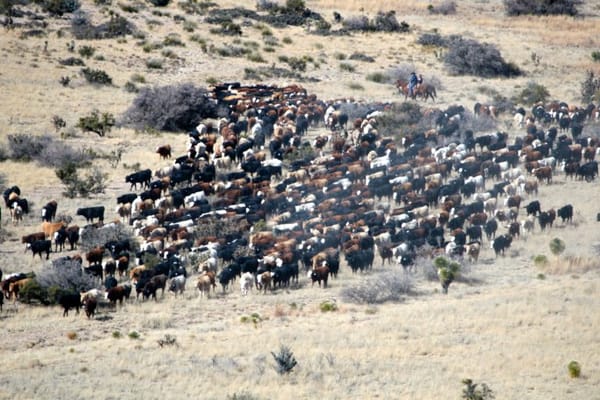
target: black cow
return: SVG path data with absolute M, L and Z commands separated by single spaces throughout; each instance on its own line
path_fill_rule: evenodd
M 76 215 L 85 217 L 88 223 L 93 223 L 96 218 L 102 223 L 104 219 L 104 210 L 105 210 L 104 206 L 96 206 L 92 207 L 78 208 Z
M 63 250 L 68 237 L 66 228 L 63 226 L 54 234 L 55 252 L 58 252 L 59 247 L 61 252 Z
M 49 202 L 42 208 L 41 212 L 41 216 L 43 221 L 52 222 L 55 217 L 57 209 L 57 201 L 53 200 Z
M 79 229 L 77 226 L 73 226 L 66 229 L 67 237 L 67 239 L 69 243 L 70 247 L 70 250 L 74 250 L 75 246 L 78 244 L 80 235 L 79 233 Z
M 597 161 L 591 161 L 582 165 L 577 169 L 576 173 L 576 177 L 579 178 L 584 179 L 588 182 L 593 181 L 598 174 L 598 165 Z
M 28 248 L 32 250 L 33 258 L 37 254 L 39 254 L 41 260 L 42 256 L 42 253 L 46 252 L 46 259 L 49 259 L 49 254 L 51 251 L 52 244 L 51 240 L 37 240 L 28 245 Z
M 512 242 L 512 237 L 507 234 L 503 234 L 505 235 L 497 236 L 492 243 L 492 247 L 494 250 L 496 257 L 501 253 L 503 257 L 507 248 L 509 248 Z
M 557 210 L 557 215 L 561 218 L 563 223 L 566 221 L 570 223 L 571 221 L 572 223 L 573 213 L 573 207 L 570 203 L 566 205 Z
M 81 306 L 80 293 L 70 293 L 68 294 L 64 294 L 60 296 L 58 303 L 62 306 L 64 310 L 63 315 L 64 317 L 68 316 L 68 313 L 71 308 L 75 308 L 77 314 L 79 314 L 79 310 Z
M 486 222 L 484 229 L 487 239 L 490 240 L 494 239 L 498 227 L 498 223 L 496 219 L 491 219 Z
M 139 196 L 135 193 L 127 193 L 117 197 L 117 204 L 124 204 L 131 203 Z
M 138 182 L 142 188 L 150 188 L 150 183 L 152 176 L 152 171 L 149 169 L 145 169 L 147 170 L 138 171 L 126 176 L 125 181 L 126 183 L 130 183 L 130 190 L 137 187 Z
M 539 213 L 538 219 L 540 226 L 540 227 L 543 232 L 548 224 L 551 228 L 555 218 L 555 215 L 554 210 L 550 210 L 548 211 L 544 211 Z
M 527 216 L 531 215 L 536 216 L 541 212 L 540 203 L 537 199 L 533 201 L 526 205 Z

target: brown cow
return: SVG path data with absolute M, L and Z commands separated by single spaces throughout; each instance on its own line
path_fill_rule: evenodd
M 164 145 L 162 145 L 157 147 L 156 149 L 156 153 L 159 154 L 160 158 L 163 159 L 171 158 L 171 146 L 168 144 Z
M 322 280 L 324 284 L 323 287 L 326 288 L 329 275 L 329 268 L 325 265 L 323 265 L 312 270 L 310 276 L 310 277 L 312 281 L 312 285 L 313 287 L 315 282 L 318 282 L 319 286 L 321 286 L 321 282 Z
M 548 166 L 543 166 L 545 167 L 540 167 L 533 170 L 532 171 L 533 175 L 538 179 L 538 181 L 546 180 L 547 184 L 550 184 L 552 180 L 552 168 Z
M 55 233 L 63 227 L 67 227 L 65 223 L 61 221 L 62 222 L 43 222 L 41 226 L 41 230 L 44 232 L 46 240 L 47 239 L 51 239 L 53 238 Z

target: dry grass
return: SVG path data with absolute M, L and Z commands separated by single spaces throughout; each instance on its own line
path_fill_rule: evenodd
M 600 364 L 595 356 L 599 347 L 600 317 L 592 311 L 600 307 L 597 255 L 597 183 L 572 182 L 559 175 L 551 186 L 542 185 L 538 197 L 544 210 L 573 203 L 576 213 L 573 225 L 556 224 L 550 231 L 516 239 L 506 257 L 495 258 L 486 241 L 480 261 L 469 268 L 468 279 L 453 283 L 447 296 L 443 296 L 438 282 L 415 278 L 416 294 L 400 304 L 366 306 L 343 303 L 340 290 L 364 279 L 344 269 L 326 290 L 310 286 L 303 275 L 301 288 L 241 296 L 237 285 L 226 297 L 218 292 L 209 299 L 199 299 L 191 278 L 183 298 L 167 294 L 157 302 L 130 302 L 115 310 L 100 307 L 96 319 L 88 320 L 83 313 L 62 318 L 62 309 L 6 304 L 0 318 L 5 339 L 0 345 L 1 358 L 0 399 L 115 398 L 182 398 L 224 399 L 234 394 L 248 393 L 259 399 L 459 398 L 464 377 L 488 384 L 501 399 L 595 398 L 600 384 Z M 363 1 L 314 0 L 306 4 L 331 21 L 333 10 L 347 16 L 395 10 L 399 21 L 406 20 L 414 29 L 409 33 L 319 37 L 300 27 L 271 30 L 282 46 L 272 53 L 260 52 L 270 66 L 281 55 L 319 59 L 319 68 L 309 67 L 306 75 L 320 80 L 302 84 L 321 99 L 348 97 L 380 101 L 399 101 L 395 87 L 366 80 L 368 74 L 388 71 L 405 62 L 442 82 L 437 107 L 460 103 L 471 109 L 474 102 L 490 100 L 478 88 L 485 85 L 510 98 L 532 79 L 548 88 L 553 98 L 579 104 L 579 84 L 592 65 L 589 54 L 600 46 L 597 34 L 598 10 L 587 4 L 585 18 L 506 18 L 500 0 L 458 2 L 455 16 L 429 15 L 426 1 L 376 1 L 367 10 Z M 104 69 L 113 79 L 113 87 L 92 87 L 78 73 L 79 67 L 59 67 L 58 60 L 74 55 L 65 49 L 71 37 L 58 38 L 55 32 L 69 21 L 52 21 L 46 54 L 43 38 L 19 39 L 20 31 L 4 31 L 0 37 L 1 70 L 0 123 L 2 134 L 55 132 L 51 117 L 59 114 L 71 128 L 94 108 L 121 116 L 135 96 L 122 89 L 135 73 L 144 76 L 147 85 L 239 80 L 250 61 L 204 53 L 201 44 L 184 39 L 186 46 L 173 49 L 181 59 L 167 62 L 162 70 L 147 70 L 145 60 L 149 57 L 135 39 L 77 42 L 93 46 L 106 60 L 86 60 L 87 67 Z M 39 207 L 52 198 L 59 200 L 58 212 L 74 214 L 77 207 L 101 203 L 107 205 L 107 219 L 114 219 L 114 197 L 129 190 L 123 179 L 136 163 L 154 170 L 172 162 L 160 161 L 153 148 L 169 142 L 177 155 L 185 150 L 181 134 L 147 135 L 116 127 L 106 138 L 79 132 L 65 140 L 71 146 L 90 146 L 108 152 L 122 146 L 126 149 L 120 166 L 112 169 L 105 159 L 96 164 L 110 176 L 107 193 L 87 200 L 61 198 L 61 186 L 52 169 L 9 161 L 0 163 L 7 184 L 17 184 L 36 207 L 18 228 L 4 224 L 9 237 L 0 245 L 3 272 L 41 270 L 45 264 L 23 252 L 20 236 L 39 230 Z M 436 29 L 443 35 L 457 34 L 496 44 L 506 59 L 526 69 L 526 76 L 511 80 L 448 76 L 432 51 L 423 51 L 415 42 L 419 34 Z M 161 42 L 172 31 L 185 39 L 191 35 L 169 17 L 152 16 L 147 8 L 126 16 L 147 32 L 147 43 Z M 300 363 L 289 376 L 281 377 L 274 371 L 271 353 L 285 343 Z M 355 72 L 340 71 L 336 53 L 348 56 L 357 50 L 376 59 L 375 63 L 359 63 Z M 232 40 L 210 34 L 201 17 L 185 16 L 198 26 L 193 33 L 218 47 Z M 554 264 L 547 244 L 557 235 L 567 243 L 561 263 Z M 571 359 L 582 364 L 583 378 L 571 381 L 565 367 Z M 532 256 L 545 253 L 552 262 L 544 271 L 533 267 Z M 262 43 L 261 30 L 245 28 L 242 41 Z M 176 336 L 179 346 L 159 346 L 156 342 L 168 335 Z M 335 312 L 321 312 L 320 305 L 325 301 L 337 304 Z M 218 3 L 223 7 L 253 6 L 230 0 Z M 182 15 L 174 1 L 164 11 Z M 62 75 L 72 77 L 67 88 L 57 82 Z M 531 63 L 532 51 L 540 56 L 540 66 Z M 146 27 L 148 19 L 160 20 L 163 24 Z M 241 321 L 254 315 L 257 323 Z

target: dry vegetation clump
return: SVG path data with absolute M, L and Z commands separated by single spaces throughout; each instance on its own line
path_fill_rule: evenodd
M 207 90 L 189 83 L 141 89 L 130 107 L 124 114 L 121 121 L 122 125 L 141 130 L 155 129 L 161 131 L 188 131 L 194 128 L 205 118 L 216 118 L 218 111 L 215 104 L 208 97 Z
M 364 304 L 379 304 L 387 302 L 398 302 L 403 300 L 407 296 L 414 293 L 414 283 L 411 275 L 399 270 L 394 271 L 388 271 L 376 273 L 362 281 L 354 285 L 346 287 L 342 290 L 342 294 L 345 300 L 353 303 Z
M 79 10 L 72 15 L 71 22 L 71 30 L 74 37 L 79 40 L 107 39 L 121 37 L 128 35 L 133 34 L 137 31 L 136 27 L 126 18 L 117 14 L 111 14 L 109 20 L 98 25 L 94 25 L 86 12 Z
M 583 0 L 503 0 L 506 14 L 510 16 L 529 15 L 557 15 L 561 14 L 573 16 L 578 15 L 578 7 L 583 4 Z

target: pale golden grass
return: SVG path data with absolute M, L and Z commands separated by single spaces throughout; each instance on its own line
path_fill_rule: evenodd
M 168 293 L 157 302 L 132 300 L 114 310 L 102 306 L 93 321 L 72 311 L 63 319 L 61 308 L 6 304 L 0 318 L 5 339 L 0 344 L 0 399 L 143 398 L 167 400 L 188 397 L 217 400 L 244 391 L 262 399 L 359 399 L 372 398 L 431 399 L 459 398 L 464 377 L 487 383 L 501 399 L 595 398 L 600 382 L 598 357 L 600 323 L 597 310 L 600 272 L 594 262 L 598 243 L 596 183 L 573 182 L 557 174 L 552 185 L 541 185 L 538 197 L 544 210 L 572 203 L 576 211 L 573 225 L 556 222 L 552 229 L 516 239 L 506 257 L 495 257 L 486 240 L 479 263 L 470 266 L 465 281 L 453 283 L 447 296 L 441 295 L 439 283 L 416 279 L 416 295 L 399 304 L 360 306 L 343 302 L 340 289 L 362 281 L 362 274 L 352 275 L 345 266 L 327 290 L 312 287 L 303 273 L 300 279 L 303 288 L 240 296 L 238 284 L 225 297 L 219 290 L 208 299 L 200 299 L 191 278 L 184 296 L 177 298 Z M 385 72 L 405 62 L 440 79 L 442 86 L 436 106 L 463 104 L 470 110 L 473 102 L 490 100 L 478 88 L 485 84 L 509 98 L 532 80 L 547 86 L 554 98 L 579 104 L 579 83 L 590 67 L 589 54 L 598 47 L 597 36 L 592 35 L 597 16 L 582 20 L 525 18 L 513 19 L 504 17 L 500 0 L 459 2 L 456 16 L 432 16 L 426 11 L 427 1 L 388 2 L 345 2 L 325 0 L 306 4 L 330 19 L 332 10 L 348 16 L 393 9 L 415 29 L 410 33 L 320 37 L 307 33 L 304 26 L 272 31 L 275 36 L 293 39 L 273 53 L 260 52 L 269 64 L 278 62 L 278 55 L 311 56 L 321 64 L 306 73 L 321 80 L 301 84 L 323 100 L 348 96 L 375 101 L 398 101 L 395 87 L 365 80 L 369 73 Z M 71 128 L 92 109 L 121 115 L 136 96 L 121 89 L 134 73 L 145 76 L 149 86 L 193 82 L 242 80 L 243 68 L 256 65 L 245 59 L 225 58 L 203 53 L 200 44 L 186 40 L 186 47 L 173 49 L 182 59 L 157 72 L 145 69 L 147 55 L 132 37 L 125 41 L 79 41 L 77 45 L 91 44 L 106 61 L 85 60 L 88 67 L 103 69 L 113 78 L 114 86 L 97 88 L 86 83 L 78 72 L 80 67 L 59 67 L 57 60 L 75 55 L 65 48 L 72 38 L 49 36 L 48 54 L 43 53 L 43 39 L 20 39 L 18 30 L 0 34 L 0 50 L 4 57 L 0 78 L 4 96 L 0 96 L 0 134 L 54 132 L 52 117 L 59 114 Z M 169 142 L 178 156 L 186 150 L 182 134 L 140 135 L 129 129 L 115 128 L 105 139 L 81 131 L 64 142 L 74 146 L 88 146 L 108 152 L 122 146 L 125 150 L 120 166 L 112 169 L 104 159 L 95 163 L 110 176 L 107 193 L 88 199 L 62 199 L 62 188 L 52 169 L 5 160 L 0 166 L 8 184 L 17 184 L 37 208 L 16 228 L 5 224 L 9 239 L 0 245 L 3 272 L 38 271 L 46 267 L 45 262 L 24 253 L 20 235 L 40 230 L 39 208 L 52 197 L 59 201 L 58 213 L 74 214 L 77 207 L 101 203 L 107 205 L 107 220 L 114 219 L 114 196 L 130 191 L 123 178 L 135 164 L 155 170 L 173 161 L 159 160 L 154 147 Z M 523 67 L 528 74 L 515 80 L 449 76 L 431 51 L 424 51 L 414 42 L 420 34 L 436 28 L 444 35 L 455 33 L 496 44 L 505 58 Z M 148 9 L 127 16 L 144 29 L 147 17 L 163 21 L 148 33 L 147 42 L 161 41 L 172 32 L 188 37 L 171 19 L 152 16 Z M 536 269 L 531 258 L 540 253 L 553 260 L 547 244 L 556 236 L 567 243 L 562 259 L 571 261 L 555 272 Z M 272 350 L 277 352 L 281 343 L 291 347 L 300 365 L 288 376 L 280 377 L 273 368 Z M 334 53 L 349 55 L 357 50 L 377 59 L 375 63 L 359 63 L 356 73 L 340 73 Z M 211 35 L 199 17 L 185 16 L 199 25 L 195 32 L 217 46 L 232 40 Z M 583 380 L 570 380 L 565 367 L 574 358 L 582 364 Z M 244 29 L 243 41 L 261 42 L 259 30 Z M 176 338 L 179 346 L 159 347 L 157 341 L 168 334 Z M 336 301 L 338 310 L 322 313 L 319 306 L 323 301 Z M 243 316 L 260 315 L 259 323 L 242 323 Z M 73 81 L 64 89 L 57 80 L 67 74 Z M 541 55 L 540 67 L 531 65 L 531 52 Z M 231 0 L 219 5 L 253 7 Z M 174 1 L 164 11 L 180 14 Z M 282 85 L 290 83 L 274 79 L 267 82 Z M 566 71 L 573 85 L 564 84 Z M 83 226 L 84 222 L 79 216 L 73 222 Z M 91 12 L 97 22 L 105 19 Z M 547 279 L 537 279 L 541 271 Z

